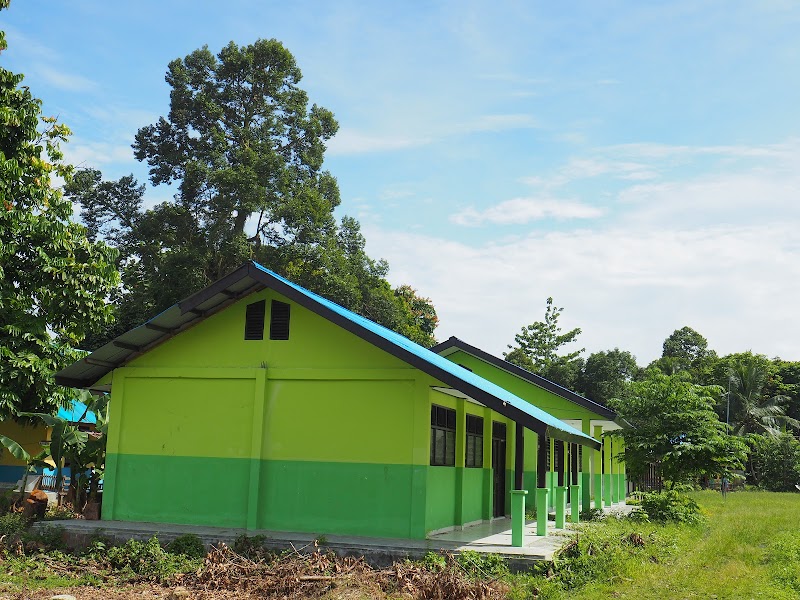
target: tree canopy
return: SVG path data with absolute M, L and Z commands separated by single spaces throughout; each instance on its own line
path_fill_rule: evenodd
M 725 474 L 742 467 L 746 454 L 746 448 L 742 441 L 726 433 L 724 423 L 720 422 L 714 410 L 715 396 L 720 390 L 714 386 L 701 386 L 690 382 L 679 375 L 666 375 L 652 368 L 643 380 L 632 383 L 629 396 L 611 403 L 620 418 L 631 425 L 618 432 L 625 440 L 624 458 L 627 471 L 633 478 L 642 476 L 650 465 L 654 465 L 659 473 L 670 485 L 690 481 L 697 477 L 705 475 Z
M 113 296 L 117 325 L 96 330 L 85 347 L 96 347 L 218 279 L 250 258 L 318 293 L 429 347 L 435 343 L 436 314 L 431 301 L 402 286 L 394 290 L 386 279 L 388 263 L 368 257 L 358 221 L 345 215 L 339 222 L 332 213 L 340 202 L 336 179 L 322 167 L 326 142 L 339 128 L 330 110 L 309 103 L 306 93 L 298 87 L 302 75 L 291 53 L 277 40 L 259 40 L 246 47 L 230 43 L 215 56 L 205 47 L 169 64 L 166 81 L 171 86 L 169 115 L 138 131 L 134 145 L 135 157 L 148 163 L 152 184 L 177 184 L 174 200 L 148 207 L 144 188 L 131 175 L 115 181 L 104 181 L 100 172 L 89 168 L 78 173 L 65 192 L 82 207 L 81 215 L 91 237 L 107 240 L 118 249 L 122 285 Z
M 578 390 L 592 400 L 605 405 L 611 400 L 625 397 L 628 390 L 628 384 L 638 375 L 639 369 L 634 356 L 629 352 L 615 348 L 611 350 L 592 353 L 586 360 L 580 375 L 578 385 Z
M 64 400 L 64 390 L 54 384 L 53 373 L 76 358 L 73 348 L 81 342 L 89 329 L 107 324 L 112 315 L 104 300 L 119 280 L 114 264 L 115 253 L 106 243 L 89 241 L 84 226 L 71 221 L 72 205 L 53 185 L 53 177 L 70 178 L 71 167 L 63 163 L 59 146 L 69 135 L 69 129 L 52 118 L 41 116 L 41 104 L 22 83 L 23 77 L 0 67 L 0 221 L 0 418 L 15 417 L 24 412 L 50 412 Z M 5 35 L 0 31 L 0 52 L 6 48 Z M 1 2 L 0 10 L 8 5 Z
M 581 333 L 581 328 L 576 328 L 564 333 L 557 323 L 564 309 L 553 305 L 553 297 L 546 299 L 546 307 L 544 320 L 535 322 L 522 328 L 515 336 L 515 346 L 509 345 L 510 351 L 503 354 L 506 360 L 561 385 L 570 388 L 575 388 L 583 362 L 579 357 L 584 348 L 561 355 L 559 351 L 562 347 L 574 342 Z

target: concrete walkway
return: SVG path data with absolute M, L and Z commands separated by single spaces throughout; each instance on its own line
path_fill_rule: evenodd
M 455 553 L 471 550 L 483 553 L 499 554 L 504 557 L 513 571 L 527 570 L 535 561 L 552 560 L 554 553 L 573 537 L 573 529 L 556 530 L 552 521 L 548 522 L 548 537 L 535 536 L 536 521 L 527 522 L 523 547 L 511 547 L 511 519 L 504 518 L 430 536 L 422 540 L 314 534 L 265 530 L 250 531 L 233 528 L 143 522 L 70 520 L 38 522 L 36 528 L 55 526 L 64 528 L 66 544 L 70 547 L 80 548 L 90 544 L 93 537 L 101 536 L 119 544 L 131 539 L 145 540 L 155 535 L 163 543 L 187 533 L 198 535 L 207 545 L 223 543 L 231 546 L 239 536 L 264 536 L 263 544 L 267 549 L 278 551 L 294 548 L 303 552 L 311 552 L 318 546 L 332 551 L 341 556 L 362 556 L 372 565 L 382 567 L 407 558 L 420 559 L 429 551 L 445 551 Z M 606 512 L 622 511 L 626 512 L 631 508 L 623 505 L 605 508 Z

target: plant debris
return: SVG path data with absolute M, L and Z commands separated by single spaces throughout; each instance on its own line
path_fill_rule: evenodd
M 239 591 L 263 598 L 311 598 L 320 597 L 337 588 L 357 588 L 362 592 L 373 591 L 375 596 L 389 592 L 420 600 L 441 600 L 457 598 L 468 600 L 490 600 L 502 598 L 507 590 L 505 585 L 497 581 L 488 581 L 469 578 L 451 555 L 445 555 L 446 565 L 436 573 L 419 564 L 408 561 L 396 563 L 386 570 L 373 569 L 363 558 L 339 557 L 330 552 L 324 553 L 317 549 L 309 553 L 296 550 L 268 559 L 251 560 L 238 554 L 222 543 L 210 551 L 203 564 L 196 572 L 179 576 L 177 581 L 186 588 L 207 591 Z

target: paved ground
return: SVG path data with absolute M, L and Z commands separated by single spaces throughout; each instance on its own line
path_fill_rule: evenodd
M 161 542 L 167 542 L 182 534 L 191 533 L 198 535 L 208 545 L 223 542 L 231 546 L 236 538 L 244 534 L 265 536 L 264 544 L 268 549 L 281 550 L 291 547 L 304 551 L 311 551 L 319 545 L 343 556 L 363 556 L 374 566 L 387 566 L 398 560 L 421 558 L 426 552 L 442 550 L 451 552 L 472 551 L 499 554 L 507 558 L 510 568 L 523 571 L 532 561 L 551 560 L 554 554 L 572 535 L 571 529 L 556 530 L 552 521 L 548 523 L 548 536 L 535 536 L 536 521 L 527 522 L 523 547 L 511 547 L 511 521 L 507 518 L 434 535 L 424 540 L 416 540 L 330 535 L 321 536 L 307 533 L 270 531 L 266 530 L 251 531 L 229 528 L 141 522 L 69 520 L 37 523 L 37 528 L 52 525 L 64 527 L 67 544 L 76 547 L 86 546 L 93 536 L 101 535 L 119 543 L 132 539 L 145 540 L 156 534 Z M 631 507 L 621 504 L 606 508 L 606 512 L 629 512 Z

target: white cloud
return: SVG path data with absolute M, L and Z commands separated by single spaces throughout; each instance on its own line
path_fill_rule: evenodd
M 431 138 L 423 136 L 417 137 L 393 133 L 381 134 L 365 133 L 346 128 L 342 128 L 327 144 L 327 155 L 334 156 L 358 154 L 399 150 L 426 145 L 432 142 Z
M 540 220 L 549 218 L 561 220 L 572 219 L 590 219 L 602 216 L 603 211 L 596 207 L 578 202 L 553 199 L 523 198 L 513 198 L 481 211 L 471 207 L 450 216 L 451 222 L 466 226 L 476 226 L 488 223 L 501 225 L 516 224 L 523 224 L 536 220 Z
M 618 347 L 632 351 L 643 365 L 660 355 L 662 341 L 675 329 L 689 325 L 708 338 L 710 346 L 722 354 L 748 350 L 795 360 L 800 359 L 800 322 L 795 315 L 800 290 L 800 158 L 800 144 L 792 142 L 765 146 L 647 147 L 658 160 L 642 160 L 639 146 L 630 158 L 620 151 L 603 160 L 600 154 L 587 161 L 568 161 L 557 171 L 564 177 L 581 173 L 617 178 L 616 218 L 593 223 L 591 228 L 576 222 L 574 228 L 482 242 L 477 236 L 459 242 L 436 236 L 364 228 L 371 254 L 387 258 L 392 268 L 389 276 L 394 283 L 407 282 L 432 298 L 441 319 L 438 338 L 456 335 L 499 356 L 521 326 L 542 318 L 545 298 L 551 295 L 564 310 L 563 328 L 582 327 L 581 343 L 589 352 Z M 566 203 L 521 197 L 484 210 L 470 209 L 450 218 L 462 225 L 510 223 L 551 216 Z M 658 172 L 659 182 L 641 184 L 649 167 L 660 169 L 661 157 L 712 156 L 726 159 L 692 163 L 696 174 L 666 169 Z M 593 207 L 577 199 L 573 216 Z M 528 180 L 531 185 L 547 185 L 546 180 Z
M 62 146 L 66 162 L 79 168 L 84 167 L 95 167 L 115 163 L 135 163 L 133 152 L 130 144 L 114 144 L 102 142 L 85 141 L 79 138 L 72 138 L 70 143 Z
M 71 92 L 89 92 L 98 87 L 96 82 L 83 76 L 68 72 L 62 69 L 40 64 L 34 68 L 34 73 L 46 83 L 61 90 Z
M 643 365 L 659 355 L 661 341 L 675 329 L 689 324 L 708 338 L 711 346 L 723 353 L 748 350 L 800 359 L 800 322 L 796 318 L 795 298 L 800 297 L 800 247 L 793 241 L 794 227 L 788 226 L 722 227 L 690 231 L 642 231 L 615 229 L 599 232 L 585 231 L 533 235 L 507 243 L 475 245 L 419 235 L 370 229 L 366 230 L 370 253 L 387 259 L 392 267 L 390 277 L 394 283 L 408 282 L 433 300 L 442 322 L 436 336 L 442 340 L 454 334 L 499 356 L 521 326 L 542 318 L 545 298 L 552 296 L 564 308 L 563 328 L 580 326 L 584 332 L 579 342 L 591 352 L 618 346 L 632 351 Z

